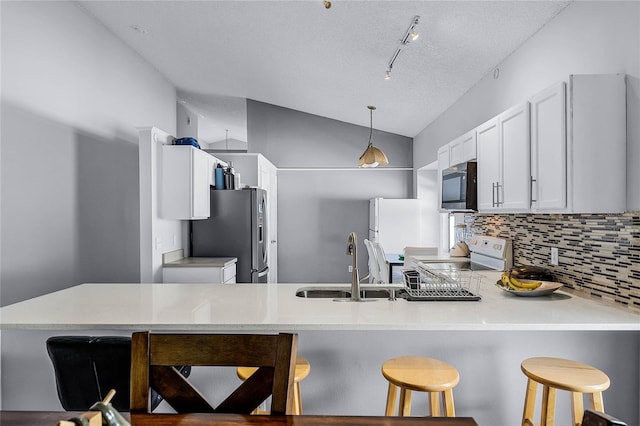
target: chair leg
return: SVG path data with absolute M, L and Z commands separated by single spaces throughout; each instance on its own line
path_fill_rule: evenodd
M 401 387 L 400 390 L 400 401 L 398 411 L 398 415 L 403 416 L 410 416 L 411 406 L 411 390 Z
M 448 417 L 455 417 L 455 409 L 454 404 L 453 393 L 452 389 L 449 389 L 445 391 L 444 390 L 443 395 L 444 415 Z
M 523 412 L 522 422 L 522 426 L 529 426 L 534 424 L 533 420 L 537 388 L 537 383 L 531 379 L 528 379 L 526 391 L 525 396 L 525 402 Z
M 554 426 L 555 410 L 555 404 L 556 392 L 555 388 L 544 385 L 543 388 L 543 392 L 541 418 L 541 422 L 540 426 Z
M 572 406 L 572 426 L 580 426 L 582 422 L 582 418 L 584 410 L 583 399 L 583 394 L 579 392 L 571 392 Z
M 394 414 L 395 403 L 397 391 L 397 387 L 393 384 L 389 382 L 387 400 L 385 414 L 387 416 L 393 416 Z

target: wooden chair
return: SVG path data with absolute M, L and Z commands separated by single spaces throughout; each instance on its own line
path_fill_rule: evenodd
M 626 423 L 602 412 L 595 411 L 587 409 L 584 413 L 581 426 L 626 426 Z
M 144 332 L 137 332 L 132 335 L 131 368 L 131 394 L 130 413 L 150 413 L 150 387 L 154 388 L 174 410 L 180 413 L 226 413 L 249 414 L 271 395 L 271 415 L 282 415 L 291 413 L 297 344 L 297 335 L 282 333 L 276 335 L 262 334 L 167 334 Z M 173 365 L 208 366 L 245 366 L 258 367 L 258 370 L 216 407 L 210 404 L 195 387 L 176 371 Z

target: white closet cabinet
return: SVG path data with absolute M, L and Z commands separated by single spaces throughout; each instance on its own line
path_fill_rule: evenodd
M 162 155 L 160 216 L 165 219 L 178 219 L 182 220 L 203 219 L 210 217 L 210 195 L 209 188 L 214 160 L 212 156 L 205 152 L 192 146 L 162 145 Z
M 478 184 L 478 211 L 527 211 L 530 207 L 530 129 L 529 102 L 515 106 L 476 128 L 478 172 L 477 180 Z

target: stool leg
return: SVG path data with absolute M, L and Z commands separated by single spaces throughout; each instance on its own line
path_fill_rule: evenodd
M 554 426 L 555 410 L 555 401 L 556 391 L 555 389 L 544 384 L 543 389 L 543 396 L 541 416 L 541 422 L 540 426 Z
M 533 420 L 535 405 L 537 387 L 537 383 L 531 379 L 528 379 L 526 391 L 525 396 L 525 402 L 523 411 L 522 426 L 534 425 Z
M 398 410 L 398 416 L 410 416 L 411 404 L 411 391 L 401 386 L 400 391 L 400 400 Z
M 455 411 L 453 395 L 452 389 L 449 389 L 443 392 L 443 394 L 444 414 L 448 417 L 455 417 Z
M 301 409 L 300 390 L 299 383 L 295 381 L 294 385 L 293 394 L 293 401 L 292 414 L 294 415 L 298 415 L 302 414 Z
M 389 382 L 387 400 L 385 412 L 386 417 L 387 416 L 393 416 L 394 414 L 395 403 L 397 391 L 397 387 L 393 384 Z
M 602 392 L 597 392 L 590 394 L 591 407 L 596 411 L 604 412 L 604 410 L 603 397 Z
M 444 391 L 443 395 L 444 407 L 445 416 L 450 417 L 455 417 L 455 408 L 453 396 L 453 390 L 451 389 L 447 389 L 449 390 Z
M 579 392 L 571 392 L 572 406 L 572 421 L 573 426 L 579 426 L 582 422 L 582 417 L 584 409 L 583 400 L 583 394 Z
M 434 417 L 438 417 L 441 415 L 440 412 L 440 404 L 439 393 L 437 392 L 429 392 L 428 394 L 429 400 L 430 416 Z

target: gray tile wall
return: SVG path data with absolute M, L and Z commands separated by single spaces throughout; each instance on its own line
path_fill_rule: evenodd
M 513 243 L 514 266 L 529 265 L 542 266 L 552 271 L 558 281 L 571 288 L 583 291 L 592 297 L 614 301 L 622 307 L 640 311 L 640 211 L 621 214 L 601 215 L 603 214 L 575 215 L 546 214 L 474 215 L 471 221 L 471 232 L 478 234 L 511 238 Z M 557 247 L 559 254 L 559 266 L 549 266 L 551 247 Z

